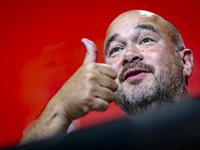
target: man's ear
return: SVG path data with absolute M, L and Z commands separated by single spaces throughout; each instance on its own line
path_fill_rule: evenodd
M 193 60 L 194 60 L 192 51 L 189 49 L 186 49 L 179 51 L 181 59 L 182 59 L 183 69 L 183 74 L 185 78 L 189 78 L 192 74 L 193 68 Z

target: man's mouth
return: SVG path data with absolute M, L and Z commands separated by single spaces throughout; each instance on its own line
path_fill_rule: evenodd
M 143 75 L 145 74 L 143 73 L 147 73 L 147 71 L 139 69 L 132 69 L 128 70 L 125 74 L 124 79 L 124 81 L 131 78 L 131 79 L 135 80 L 138 79 Z

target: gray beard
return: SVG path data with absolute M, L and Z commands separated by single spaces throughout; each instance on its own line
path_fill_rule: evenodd
M 148 90 L 136 87 L 140 84 L 141 84 L 142 80 L 135 81 L 131 83 L 135 87 L 134 91 L 127 95 L 123 88 L 122 83 L 120 84 L 118 89 L 115 93 L 115 102 L 121 109 L 123 111 L 128 115 L 146 111 L 158 108 L 162 106 L 165 106 L 176 102 L 176 103 L 180 101 L 182 93 L 183 93 L 184 89 L 184 81 L 183 72 L 181 64 L 180 58 L 176 58 L 177 62 L 176 65 L 168 64 L 165 69 L 165 73 L 160 74 L 156 76 L 151 80 L 153 84 Z

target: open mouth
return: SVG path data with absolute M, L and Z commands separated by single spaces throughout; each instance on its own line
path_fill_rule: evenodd
M 124 77 L 124 80 L 126 80 L 130 77 L 140 75 L 142 73 L 147 73 L 147 71 L 143 70 L 131 70 L 127 72 Z

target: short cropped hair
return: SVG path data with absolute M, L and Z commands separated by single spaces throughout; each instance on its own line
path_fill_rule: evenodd
M 179 31 L 175 26 L 176 25 L 174 25 L 170 22 L 167 20 L 166 20 L 170 27 L 170 29 L 171 39 L 174 45 L 176 51 L 180 51 L 186 48 L 185 47 L 185 46 L 181 35 Z

